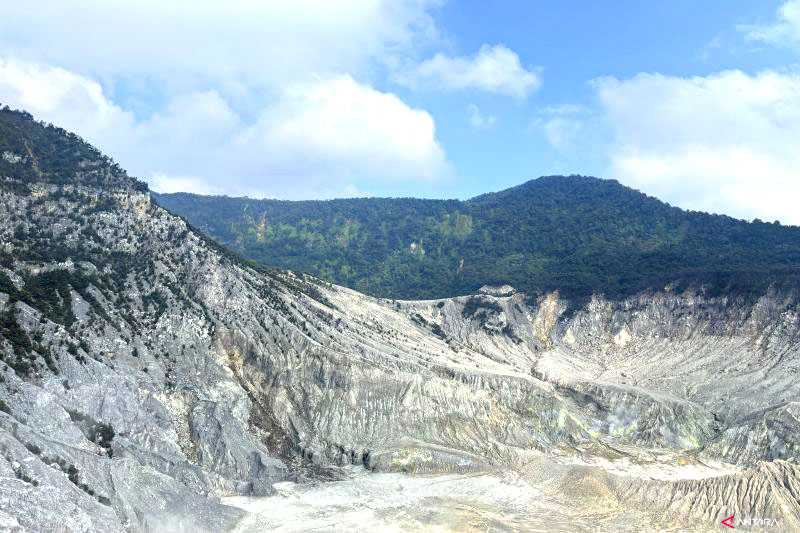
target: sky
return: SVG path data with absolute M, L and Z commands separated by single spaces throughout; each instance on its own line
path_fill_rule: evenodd
M 196 0 L 82 1 L 32 0 L 5 4 L 0 22 L 0 102 L 80 134 L 158 191 L 295 199 L 371 196 L 464 198 L 513 186 L 544 174 L 582 174 L 614 179 L 679 207 L 800 225 L 800 0 L 611 1 L 303 0 Z

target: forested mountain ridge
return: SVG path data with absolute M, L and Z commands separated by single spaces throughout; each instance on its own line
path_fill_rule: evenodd
M 484 284 L 508 284 L 532 294 L 556 290 L 572 298 L 598 293 L 614 298 L 675 282 L 706 286 L 712 293 L 739 290 L 758 293 L 770 284 L 796 283 L 800 269 L 800 228 L 756 221 L 746 222 L 726 216 L 681 210 L 611 180 L 580 176 L 545 176 L 497 193 L 484 194 L 466 201 L 401 198 L 368 198 L 321 201 L 286 201 L 192 195 L 185 193 L 154 195 L 156 201 L 225 245 L 265 265 L 304 271 L 376 296 L 399 298 L 435 298 L 471 293 Z
M 145 183 L 131 177 L 115 162 L 75 134 L 53 125 L 35 121 L 29 113 L 0 106 L 0 174 L 6 187 L 12 186 L 8 178 L 13 176 L 17 183 L 48 183 L 56 185 L 78 185 L 99 186 L 104 188 L 123 187 L 145 192 L 148 188 Z

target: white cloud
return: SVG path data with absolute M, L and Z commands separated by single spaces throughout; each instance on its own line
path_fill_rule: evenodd
M 106 99 L 100 84 L 61 68 L 52 68 L 11 60 L 6 60 L 0 57 L 0 102 L 35 113 L 38 117 L 70 130 L 75 131 L 88 138 L 99 139 L 102 133 L 112 131 L 115 126 L 127 130 L 133 123 L 133 116 Z
M 566 103 L 568 104 L 561 104 L 542 107 L 538 111 L 540 115 L 549 116 L 572 116 L 584 114 L 589 111 L 582 105 Z
M 487 115 L 483 114 L 478 106 L 474 104 L 469 104 L 467 107 L 467 111 L 470 125 L 476 129 L 483 129 L 493 127 L 497 119 L 492 115 Z
M 476 55 L 469 57 L 448 57 L 440 53 L 421 63 L 409 71 L 397 76 L 397 81 L 410 87 L 429 86 L 447 90 L 455 90 L 474 89 L 507 95 L 517 98 L 524 98 L 541 86 L 541 80 L 537 72 L 526 69 L 521 63 L 519 56 L 513 51 L 502 45 L 491 46 L 484 44 Z
M 550 145 L 559 150 L 566 150 L 572 148 L 583 128 L 583 122 L 577 119 L 559 116 L 557 116 L 547 120 L 543 125 L 545 135 Z
M 385 179 L 429 180 L 439 178 L 447 172 L 444 153 L 436 140 L 434 120 L 427 112 L 409 107 L 394 94 L 384 93 L 358 83 L 346 76 L 328 80 L 289 87 L 275 106 L 265 110 L 258 122 L 237 140 L 237 144 L 261 146 L 270 153 L 272 164 L 279 167 L 283 164 L 299 173 L 313 175 L 327 173 L 329 168 L 340 169 L 343 175 L 361 176 L 380 175 Z
M 640 74 L 630 79 L 603 78 L 592 82 L 614 134 L 611 154 L 612 174 L 625 182 L 683 207 L 726 213 L 746 218 L 779 219 L 788 223 L 800 224 L 796 200 L 800 195 L 800 75 L 767 71 L 753 76 L 734 70 L 703 77 L 683 78 L 652 74 Z
M 27 110 L 38 117 L 76 132 L 114 157 L 133 174 L 150 179 L 155 188 L 187 187 L 195 191 L 289 197 L 322 197 L 379 187 L 388 179 L 430 180 L 450 174 L 443 150 L 436 139 L 433 119 L 427 112 L 409 107 L 394 95 L 373 89 L 369 80 L 383 78 L 391 66 L 409 61 L 439 38 L 431 13 L 442 0 L 298 0 L 287 2 L 249 0 L 173 2 L 142 0 L 135 2 L 38 0 L 35 4 L 17 2 L 3 6 L 0 27 L 0 101 Z
M 254 91 L 281 88 L 288 82 L 336 75 L 341 72 L 362 73 L 395 54 L 403 54 L 436 38 L 436 28 L 429 12 L 440 0 L 294 0 L 290 2 L 246 0 L 194 0 L 190 2 L 88 0 L 77 4 L 60 0 L 36 0 L 35 5 L 29 2 L 13 2 L 3 5 L 0 21 L 0 48 L 6 56 L 57 66 L 100 81 L 115 95 L 132 85 L 173 94 L 196 89 L 199 85 L 230 96 L 238 94 L 245 96 Z
M 581 138 L 585 133 L 585 124 L 590 115 L 590 110 L 581 105 L 573 104 L 559 104 L 538 108 L 530 126 L 532 130 L 540 132 L 551 146 L 561 152 L 570 152 L 581 144 Z
M 37 117 L 76 131 L 111 154 L 135 175 L 148 178 L 156 190 L 172 191 L 183 188 L 197 192 L 221 192 L 290 198 L 335 196 L 357 188 L 359 183 L 379 183 L 388 180 L 430 180 L 449 175 L 448 162 L 435 136 L 435 122 L 427 112 L 409 107 L 395 95 L 378 91 L 344 76 L 290 84 L 268 105 L 259 111 L 257 120 L 247 123 L 217 91 L 191 92 L 174 95 L 160 112 L 139 120 L 109 99 L 97 82 L 65 70 L 13 61 L 0 61 L 0 102 L 28 110 Z
M 739 26 L 739 30 L 744 32 L 746 37 L 751 40 L 764 42 L 779 45 L 783 45 L 800 44 L 800 0 L 790 0 L 781 5 L 777 13 L 777 21 L 768 25 L 743 25 Z
M 560 104 L 543 107 L 537 110 L 537 114 L 531 122 L 531 127 L 536 130 L 540 130 L 549 144 L 558 151 L 569 151 L 577 146 L 580 136 L 584 131 L 585 117 L 589 114 L 589 110 L 583 106 L 575 104 Z
M 224 190 L 217 186 L 212 185 L 197 177 L 185 176 L 172 176 L 161 173 L 151 175 L 148 181 L 151 189 L 161 193 L 167 193 L 186 192 L 205 195 L 218 195 L 225 194 Z

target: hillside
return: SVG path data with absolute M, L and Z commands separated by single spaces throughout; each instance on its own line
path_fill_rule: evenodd
M 13 177 L 22 183 L 77 184 L 104 188 L 125 187 L 140 191 L 147 191 L 146 184 L 129 176 L 119 165 L 75 134 L 53 125 L 36 122 L 29 113 L 11 109 L 7 106 L 0 106 L 0 176 Z M 6 187 L 11 186 L 6 179 Z
M 696 530 L 715 527 L 727 515 L 767 517 L 785 530 L 800 529 L 800 306 L 795 292 L 770 289 L 753 299 L 669 290 L 641 293 L 622 300 L 596 297 L 576 305 L 561 294 L 478 294 L 437 300 L 397 301 L 375 298 L 304 275 L 260 267 L 229 252 L 150 200 L 150 193 L 77 137 L 11 111 L 0 114 L 6 162 L 0 181 L 0 530 L 18 531 L 116 532 L 309 530 L 582 531 Z
M 262 264 L 305 272 L 376 296 L 398 298 L 435 298 L 472 293 L 485 284 L 509 284 L 533 295 L 559 289 L 566 297 L 581 298 L 597 292 L 610 297 L 627 296 L 647 288 L 662 289 L 667 283 L 704 284 L 713 295 L 733 290 L 760 293 L 771 283 L 796 283 L 800 269 L 800 228 L 760 222 L 749 223 L 724 216 L 681 210 L 612 181 L 580 176 L 548 176 L 503 191 L 476 197 L 466 201 L 374 198 L 297 202 L 193 195 L 184 193 L 156 195 L 157 202 L 225 245 Z

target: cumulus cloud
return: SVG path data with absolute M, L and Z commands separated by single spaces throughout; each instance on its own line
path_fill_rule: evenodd
M 429 180 L 447 176 L 450 170 L 443 151 L 436 138 L 434 121 L 427 112 L 410 107 L 393 94 L 381 92 L 346 75 L 289 84 L 251 121 L 247 121 L 228 104 L 224 96 L 215 91 L 189 92 L 175 95 L 157 112 L 141 120 L 112 101 L 96 81 L 60 68 L 6 60 L 0 62 L 0 102 L 26 109 L 39 118 L 72 129 L 111 154 L 134 174 L 147 178 L 157 191 L 187 190 L 203 193 L 221 192 L 290 198 L 335 196 L 357 189 L 361 181 Z
M 133 116 L 107 100 L 99 83 L 60 68 L 53 68 L 0 58 L 0 103 L 6 104 L 27 110 L 59 126 L 78 131 L 87 138 L 100 139 L 102 132 L 113 131 L 113 126 L 127 130 L 133 122 Z
M 528 70 L 523 66 L 518 55 L 513 51 L 502 45 L 491 46 L 484 44 L 473 57 L 449 57 L 442 54 L 438 54 L 397 77 L 398 82 L 410 87 L 428 86 L 446 90 L 457 90 L 472 89 L 508 95 L 517 98 L 524 98 L 541 86 L 541 79 L 536 71 Z
M 558 151 L 567 151 L 572 149 L 577 145 L 584 130 L 584 121 L 588 111 L 585 107 L 575 104 L 562 104 L 540 108 L 532 121 L 531 126 L 535 129 L 541 130 L 549 144 Z
M 200 84 L 230 95 L 266 88 L 281 88 L 289 80 L 296 81 L 317 76 L 328 77 L 342 72 L 359 73 L 392 55 L 406 53 L 420 43 L 430 42 L 436 35 L 436 28 L 429 12 L 440 0 L 294 0 L 290 2 L 244 0 L 194 0 L 190 2 L 164 2 L 160 0 L 141 0 L 134 2 L 112 2 L 105 0 L 88 0 L 77 4 L 55 0 L 37 0 L 36 4 L 17 2 L 4 4 L 0 21 L 0 47 L 6 55 L 24 60 L 59 66 L 100 81 L 115 94 L 120 84 L 133 83 L 172 93 L 183 92 Z
M 0 102 L 24 109 L 41 118 L 78 133 L 114 157 L 131 172 L 146 179 L 157 189 L 289 197 L 323 197 L 380 187 L 389 179 L 430 180 L 449 175 L 449 164 L 436 138 L 434 121 L 428 112 L 410 107 L 394 94 L 373 89 L 373 80 L 383 79 L 392 66 L 410 60 L 439 39 L 431 13 L 442 0 L 299 0 L 283 2 L 249 0 L 173 2 L 146 0 L 134 2 L 84 1 L 78 5 L 56 0 L 37 0 L 35 7 L 24 3 L 4 4 L 0 24 Z
M 323 81 L 292 86 L 286 89 L 277 104 L 265 110 L 258 122 L 236 141 L 240 144 L 261 146 L 270 153 L 273 164 L 279 167 L 286 161 L 286 168 L 305 174 L 314 175 L 327 172 L 329 168 L 340 169 L 344 175 L 365 175 L 380 174 L 386 179 L 436 179 L 446 172 L 444 153 L 436 140 L 434 120 L 427 112 L 411 108 L 394 94 L 384 93 L 358 83 L 346 76 Z
M 739 30 L 743 32 L 748 39 L 772 44 L 781 45 L 800 44 L 800 0 L 790 0 L 781 5 L 777 13 L 777 20 L 771 24 L 765 25 L 743 25 L 739 26 Z
M 248 0 L 175 2 L 86 0 L 78 5 L 56 0 L 37 0 L 35 8 L 19 1 L 3 7 L 0 25 L 0 102 L 31 111 L 35 116 L 75 131 L 114 157 L 132 173 L 148 180 L 155 189 L 286 197 L 290 198 L 334 196 L 354 191 L 384 190 L 391 180 L 428 181 L 453 175 L 430 113 L 412 107 L 387 90 L 376 90 L 376 80 L 389 80 L 399 65 L 414 64 L 432 45 L 440 43 L 432 13 L 444 0 L 301 0 L 282 2 Z M 472 57 L 450 57 L 439 54 L 409 70 L 406 85 L 428 84 L 454 90 L 472 89 L 524 98 L 541 85 L 537 70 L 524 67 L 516 53 L 502 45 L 484 46 Z M 473 128 L 491 127 L 496 118 L 469 106 L 468 118 Z
M 564 150 L 572 148 L 577 138 L 580 134 L 583 128 L 583 122 L 577 119 L 567 117 L 558 116 L 547 119 L 544 123 L 543 126 L 546 138 L 550 145 L 559 150 Z
M 469 104 L 467 107 L 467 111 L 470 125 L 476 129 L 483 129 L 491 127 L 495 124 L 497 118 L 492 115 L 485 115 L 476 104 Z
M 779 219 L 788 223 L 800 224 L 800 213 L 797 209 L 796 198 L 800 197 L 800 75 L 767 71 L 754 75 L 732 70 L 705 77 L 682 78 L 655 74 L 641 74 L 629 79 L 606 78 L 595 80 L 593 84 L 606 117 L 613 130 L 613 146 L 611 152 L 611 173 L 625 182 L 687 208 L 727 213 L 745 218 Z

